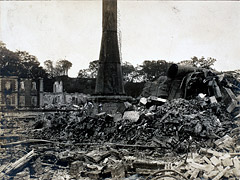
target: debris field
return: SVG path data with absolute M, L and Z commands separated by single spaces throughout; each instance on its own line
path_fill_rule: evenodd
M 212 180 L 225 179 L 240 179 L 240 151 L 239 97 L 234 89 L 220 86 L 223 99 L 217 100 L 216 96 L 200 93 L 193 98 L 177 98 L 168 100 L 153 96 L 139 98 L 136 103 L 124 102 L 125 110 L 121 113 L 109 114 L 105 112 L 89 113 L 87 108 L 74 105 L 75 109 L 63 109 L 43 111 L 32 117 L 26 116 L 22 118 L 7 114 L 1 118 L 1 169 L 0 179 L 59 179 L 63 180 L 78 179 L 124 179 L 128 180 L 139 179 L 200 179 Z

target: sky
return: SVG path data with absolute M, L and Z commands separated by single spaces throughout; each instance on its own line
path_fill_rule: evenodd
M 163 60 L 177 62 L 189 59 L 194 56 L 201 57 L 211 57 L 217 59 L 214 67 L 216 70 L 223 71 L 240 69 L 240 1 L 185 1 L 131 0 L 118 0 L 118 28 L 121 33 L 121 56 L 123 62 L 127 61 L 134 65 L 141 64 L 145 60 Z M 102 28 L 102 2 L 99 0 L 79 0 L 71 1 L 0 1 L 0 40 L 6 44 L 7 48 L 13 51 L 18 50 L 26 51 L 37 57 L 42 66 L 44 61 L 49 59 L 55 61 L 62 59 L 66 59 L 72 62 L 73 66 L 69 71 L 69 77 L 76 77 L 80 69 L 88 68 L 89 62 L 99 58 Z

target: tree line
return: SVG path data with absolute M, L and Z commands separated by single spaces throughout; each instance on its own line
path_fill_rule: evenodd
M 47 59 L 44 63 L 44 67 L 41 66 L 36 56 L 32 55 L 25 51 L 16 50 L 15 52 L 11 51 L 12 50 L 7 49 L 5 43 L 4 43 L 0 41 L 0 75 L 3 76 L 17 76 L 21 78 L 31 78 L 36 79 L 40 77 L 44 78 L 45 79 L 50 79 L 59 76 L 68 74 L 68 70 L 71 68 L 72 64 L 70 61 L 64 59 L 58 60 L 55 66 L 53 65 L 53 61 Z
M 68 74 L 68 70 L 72 67 L 72 63 L 68 60 L 64 59 L 60 59 L 55 63 L 51 60 L 46 60 L 44 63 L 44 67 L 40 66 L 40 62 L 38 60 L 36 56 L 32 55 L 25 51 L 17 50 L 14 52 L 6 48 L 6 45 L 0 41 L 0 76 L 17 76 L 21 78 L 37 78 L 41 77 L 45 79 L 53 79 L 56 77 L 65 75 L 66 77 Z M 133 66 L 130 62 L 122 62 L 122 70 L 124 81 L 131 82 L 140 82 L 153 81 L 161 76 L 166 75 L 167 70 L 173 62 L 168 62 L 165 60 L 146 60 L 140 65 Z M 194 56 L 189 60 L 185 60 L 178 63 L 180 65 L 184 65 L 205 68 L 211 68 L 217 60 L 210 57 L 206 59 L 203 57 L 199 58 Z M 89 67 L 85 69 L 80 69 L 78 74 L 78 78 L 96 78 L 98 69 L 99 60 L 94 60 L 89 63 Z
M 122 63 L 122 72 L 124 81 L 133 82 L 140 82 L 153 81 L 162 76 L 166 75 L 167 73 L 168 68 L 174 63 L 172 62 L 168 62 L 165 60 L 146 60 L 141 64 L 143 65 L 138 65 L 134 67 L 130 62 L 126 62 Z M 216 59 L 210 57 L 206 59 L 203 57 L 199 58 L 195 56 L 189 60 L 185 60 L 178 63 L 176 64 L 180 65 L 197 67 L 201 68 L 212 69 L 211 67 L 213 66 L 216 61 Z M 99 60 L 94 60 L 89 63 L 89 67 L 88 68 L 79 70 L 78 77 L 79 78 L 96 78 L 98 69 L 98 66 Z

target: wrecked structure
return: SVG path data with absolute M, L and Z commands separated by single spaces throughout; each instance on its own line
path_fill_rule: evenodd
M 1 153 L 0 179 L 62 179 L 66 180 L 75 179 L 141 179 L 145 180 L 163 178 L 208 180 L 229 179 L 235 180 L 240 178 L 240 150 L 239 131 L 240 127 L 239 84 L 238 78 L 229 74 L 219 73 L 204 69 L 191 69 L 183 70 L 175 65 L 169 69 L 168 76 L 162 77 L 152 84 L 151 91 L 145 91 L 149 94 L 132 101 L 125 100 L 114 109 L 112 103 L 104 108 L 88 101 L 82 106 L 73 106 L 69 110 L 64 106 L 57 106 L 57 109 L 50 109 L 38 113 L 38 115 L 24 116 L 2 113 L 1 118 L 0 154 Z M 72 104 L 76 103 L 77 94 L 72 94 L 64 92 L 63 82 L 57 81 L 54 85 L 54 94 L 61 100 L 51 99 L 57 103 L 62 102 Z M 26 83 L 18 83 L 19 88 L 26 88 Z M 15 87 L 5 83 L 4 87 Z M 48 96 L 44 94 L 43 99 Z
M 8 109 L 34 108 L 41 107 L 43 102 L 42 103 L 43 95 L 43 81 L 42 79 L 36 80 L 34 80 L 30 78 L 19 78 L 16 76 L 1 76 L 0 79 L 0 106 L 2 111 Z
M 176 65 L 170 67 L 168 76 L 162 77 L 148 86 L 143 93 L 143 97 L 130 102 L 129 98 L 125 96 L 119 65 L 120 61 L 118 55 L 116 35 L 116 0 L 103 0 L 103 26 L 107 27 L 103 32 L 100 68 L 99 77 L 97 81 L 96 96 L 91 98 L 92 102 L 86 102 L 84 106 L 73 106 L 69 109 L 63 106 L 57 106 L 57 109 L 49 109 L 34 116 L 15 116 L 11 114 L 1 114 L 0 145 L 0 179 L 44 179 L 61 180 L 84 179 L 88 180 L 93 179 L 99 180 L 104 179 L 146 180 L 153 179 L 191 179 L 199 180 L 240 179 L 240 146 L 239 131 L 240 127 L 239 118 L 239 82 L 234 78 L 208 70 L 195 68 L 183 67 Z M 64 83 L 59 80 L 54 83 L 53 93 L 43 94 L 44 104 L 79 103 L 77 93 L 72 94 L 64 90 Z M 105 24 L 107 20 L 112 20 L 113 24 Z M 4 87 L 15 87 L 5 83 Z M 16 87 L 12 97 L 16 96 Z M 25 87 L 24 83 L 19 86 Z
M 75 105 L 79 106 L 80 105 L 84 105 L 90 97 L 89 93 L 93 92 L 92 84 L 92 79 L 87 80 L 83 79 L 72 78 L 64 77 L 60 77 L 54 82 L 53 87 L 53 92 L 44 92 L 43 95 L 43 108 L 48 109 L 57 109 L 65 105 L 69 106 L 69 108 L 71 108 L 70 106 Z M 81 90 L 80 88 L 72 87 L 72 86 L 78 84 L 80 84 Z M 82 91 L 81 89 L 85 89 L 86 90 Z M 71 84 L 73 85 L 68 85 Z M 83 92 L 85 93 L 80 93 Z
M 73 179 L 150 179 L 166 178 L 207 180 L 230 179 L 234 180 L 240 178 L 240 150 L 239 131 L 240 125 L 239 120 L 239 96 L 238 81 L 234 77 L 220 73 L 211 74 L 204 77 L 201 70 L 186 73 L 182 78 L 193 77 L 194 82 L 205 81 L 205 77 L 209 80 L 207 88 L 196 91 L 188 89 L 186 98 L 175 98 L 170 100 L 154 96 L 143 97 L 133 103 L 123 102 L 124 106 L 115 113 L 108 113 L 102 110 L 101 113 L 89 113 L 90 106 L 70 111 L 57 111 L 41 113 L 34 119 L 24 119 L 27 130 L 18 130 L 14 137 L 19 140 L 12 142 L 4 137 L 13 138 L 8 135 L 16 130 L 10 131 L 11 126 L 17 129 L 18 119 L 10 120 L 2 124 L 4 134 L 1 147 L 4 151 L 3 155 L 11 154 L 13 158 L 2 158 L 0 178 L 10 179 L 12 177 L 20 178 Z M 179 94 L 184 95 L 185 88 L 182 88 Z M 192 83 L 188 83 L 195 86 L 180 86 L 192 88 L 196 86 Z M 218 86 L 210 81 L 214 79 Z M 24 149 L 24 153 L 17 148 Z M 219 87 L 214 91 L 214 87 Z M 221 94 L 221 98 L 216 95 Z
M 168 70 L 167 76 L 162 76 L 154 82 L 150 82 L 146 84 L 142 94 L 143 97 L 155 96 L 165 98 L 169 100 L 175 99 L 177 98 L 192 99 L 196 97 L 200 94 L 210 97 L 212 102 L 224 102 L 228 107 L 228 111 L 231 112 L 236 108 L 239 100 L 240 90 L 240 83 L 237 78 L 232 75 L 228 73 L 221 73 L 209 69 L 190 67 L 192 66 L 185 66 L 174 64 L 172 64 Z
M 11 162 L 7 159 L 3 160 L 2 172 L 1 177 L 9 178 L 13 176 L 34 178 L 43 177 L 53 179 L 64 177 L 64 179 L 125 179 L 150 179 L 168 177 L 175 177 L 179 179 L 236 179 L 240 178 L 239 154 L 240 156 L 239 137 L 239 119 L 233 119 L 230 113 L 226 112 L 226 107 L 224 103 L 211 102 L 210 97 L 200 95 L 195 99 L 188 100 L 179 98 L 173 100 L 162 102 L 158 106 L 154 103 L 163 99 L 151 98 L 153 105 L 148 108 L 145 106 L 151 100 L 142 98 L 138 104 L 134 105 L 126 102 L 126 108 L 123 113 L 109 114 L 104 112 L 93 115 L 86 114 L 85 109 L 74 111 L 50 112 L 39 115 L 36 120 L 28 120 L 28 137 L 29 139 L 12 143 L 7 141 L 2 144 L 0 148 L 11 149 L 11 147 L 19 146 L 23 148 L 30 148 L 27 153 L 19 157 L 19 160 Z M 22 170 L 13 166 L 18 163 Z

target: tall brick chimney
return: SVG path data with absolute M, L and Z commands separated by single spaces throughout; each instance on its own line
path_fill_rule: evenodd
M 119 52 L 117 32 L 117 0 L 103 0 L 102 21 L 102 37 L 100 54 L 99 61 L 99 66 L 95 90 L 95 94 L 100 95 L 124 95 L 125 93 L 123 83 L 122 71 Z

